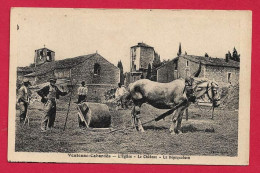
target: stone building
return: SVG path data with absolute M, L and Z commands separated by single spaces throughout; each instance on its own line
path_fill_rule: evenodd
M 166 63 L 157 68 L 157 81 L 160 82 L 164 83 L 172 81 L 175 79 L 179 78 L 178 73 L 178 57 L 177 57 Z
M 179 55 L 179 56 L 175 58 L 169 62 L 157 68 L 157 80 L 158 82 L 162 82 L 164 83 L 173 81 L 174 79 L 181 78 L 189 77 L 191 75 L 195 73 L 199 66 L 200 61 L 202 65 L 202 67 L 201 72 L 199 76 L 200 77 L 206 78 L 217 81 L 220 85 L 230 84 L 234 85 L 239 83 L 239 76 L 240 64 L 238 61 L 230 60 L 227 55 L 225 59 L 223 58 L 215 58 L 199 56 L 189 55 Z
M 34 62 L 29 66 L 23 67 L 18 67 L 17 70 L 17 84 L 20 85 L 21 85 L 22 82 L 25 75 L 29 74 L 34 72 L 37 67 L 47 62 L 50 62 L 55 61 L 55 52 L 49 49 L 44 47 L 44 48 L 39 49 L 35 50 Z
M 35 66 L 38 66 L 45 63 L 46 62 L 50 62 L 55 61 L 55 52 L 47 48 L 46 49 L 44 45 L 44 48 L 39 49 L 35 50 Z
M 88 94 L 88 100 L 93 101 L 102 101 L 104 98 L 104 93 L 108 90 L 116 87 L 120 80 L 120 70 L 114 65 L 108 61 L 103 57 L 97 53 L 86 55 L 56 61 L 53 57 L 49 59 L 44 57 L 44 61 L 39 61 L 40 56 L 36 55 L 36 61 L 35 59 L 36 65 L 33 72 L 23 76 L 30 80 L 32 84 L 36 85 L 46 83 L 49 81 L 49 78 L 54 77 L 57 79 L 57 83 L 63 81 L 70 83 L 69 81 L 71 80 L 76 83 L 77 87 L 79 86 L 82 81 L 85 81 L 87 87 L 89 91 Z
M 152 66 L 154 59 L 159 58 L 158 54 L 155 51 L 153 47 L 148 45 L 144 43 L 139 43 L 136 45 L 131 47 L 130 50 L 130 72 L 124 75 L 126 76 L 125 84 L 128 85 L 128 84 L 136 81 L 143 78 L 146 78 L 149 65 L 152 67 Z

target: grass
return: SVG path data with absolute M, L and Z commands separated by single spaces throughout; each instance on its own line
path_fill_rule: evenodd
M 93 153 L 100 153 L 147 154 L 159 154 L 182 155 L 195 155 L 218 156 L 237 156 L 238 124 L 238 113 L 235 111 L 230 111 L 218 109 L 215 110 L 215 120 L 210 119 L 211 115 L 206 111 L 201 111 L 197 108 L 193 107 L 189 110 L 190 118 L 187 122 L 184 117 L 182 124 L 182 129 L 183 133 L 178 135 L 170 135 L 169 130 L 172 118 L 168 117 L 164 120 L 144 125 L 145 133 L 139 133 L 132 129 L 111 133 L 109 134 L 104 131 L 98 131 L 80 130 L 78 127 L 76 108 L 75 104 L 72 104 L 67 124 L 66 130 L 63 131 L 66 116 L 67 106 L 66 102 L 62 101 L 57 102 L 58 109 L 55 124 L 55 128 L 47 132 L 41 132 L 40 128 L 40 124 L 43 113 L 41 103 L 36 103 L 30 107 L 29 113 L 31 121 L 30 126 L 22 128 L 19 124 L 19 111 L 17 111 L 16 130 L 16 139 L 15 148 L 17 152 L 53 152 L 72 153 L 76 152 Z M 131 119 L 130 110 L 111 110 L 112 122 L 111 128 L 122 128 L 131 126 Z M 143 105 L 141 111 L 143 123 L 166 111 L 156 109 L 148 105 Z

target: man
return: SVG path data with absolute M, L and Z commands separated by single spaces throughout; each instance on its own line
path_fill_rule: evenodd
M 85 88 L 85 83 L 86 82 L 82 81 L 81 85 L 83 85 L 78 88 L 78 103 L 77 101 L 78 104 L 82 102 L 86 101 L 86 98 L 88 90 L 86 86 Z
M 86 82 L 82 81 L 81 85 L 83 85 L 78 88 L 78 103 L 77 101 L 78 107 L 78 117 L 79 127 L 81 128 L 85 128 L 86 126 L 86 114 L 84 114 L 84 110 L 83 112 L 81 108 L 82 106 L 81 104 L 86 101 L 87 94 L 88 90 L 86 86 L 85 88 L 85 83 Z
M 54 126 L 54 123 L 56 115 L 56 99 L 59 99 L 60 96 L 64 96 L 68 94 L 68 92 L 64 92 L 60 91 L 56 85 L 56 79 L 52 78 L 48 81 L 50 81 L 50 85 L 48 85 L 42 88 L 41 90 L 37 91 L 38 95 L 42 97 L 41 101 L 44 103 L 44 109 L 45 117 L 44 115 L 41 125 L 42 132 L 50 129 Z
M 118 88 L 116 89 L 115 96 L 116 100 L 118 100 L 118 102 L 119 102 L 117 106 L 119 106 L 121 103 L 121 107 L 124 108 L 122 109 L 127 108 L 127 105 L 124 97 L 127 91 L 126 90 L 124 86 L 123 88 L 121 83 L 118 83 Z
M 23 82 L 23 84 L 18 91 L 17 103 L 18 103 L 20 111 L 20 123 L 24 123 L 26 116 L 29 103 L 29 96 L 30 94 L 29 85 L 31 85 L 28 79 L 24 79 Z

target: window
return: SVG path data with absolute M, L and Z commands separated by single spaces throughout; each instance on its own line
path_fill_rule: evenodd
M 94 68 L 94 75 L 100 75 L 101 67 L 98 63 L 95 63 Z
M 186 67 L 189 67 L 189 61 L 186 61 Z
M 227 75 L 227 79 L 228 83 L 231 83 L 231 72 L 228 72 Z

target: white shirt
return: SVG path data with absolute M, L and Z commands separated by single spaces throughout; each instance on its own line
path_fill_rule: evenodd
M 115 93 L 115 97 L 117 97 L 115 98 L 123 96 L 126 92 L 126 89 L 123 87 L 119 88 L 118 87 Z
M 88 90 L 87 87 L 83 86 L 85 87 L 82 86 L 78 88 L 78 95 L 87 95 Z

